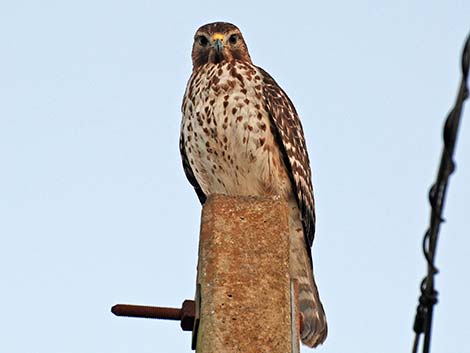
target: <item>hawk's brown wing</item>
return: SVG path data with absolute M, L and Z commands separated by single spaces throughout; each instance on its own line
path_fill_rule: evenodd
M 313 242 L 315 229 L 315 210 L 310 165 L 305 140 L 301 123 L 294 106 L 288 96 L 269 74 L 264 70 L 258 67 L 263 76 L 263 90 L 265 102 L 274 128 L 274 132 L 283 155 L 298 203 L 301 212 L 305 238 L 307 244 L 311 247 Z
M 206 196 L 202 190 L 194 175 L 188 159 L 185 150 L 184 134 L 182 133 L 181 132 L 180 137 L 179 146 L 182 159 L 183 168 L 186 176 L 189 181 L 194 188 L 201 203 L 202 204 L 206 203 L 205 202 L 207 197 Z

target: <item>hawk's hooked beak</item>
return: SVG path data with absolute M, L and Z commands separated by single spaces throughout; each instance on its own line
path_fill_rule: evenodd
M 213 45 L 218 55 L 222 54 L 222 52 L 224 45 L 223 43 L 224 37 L 221 33 L 216 33 L 212 36 L 213 44 Z

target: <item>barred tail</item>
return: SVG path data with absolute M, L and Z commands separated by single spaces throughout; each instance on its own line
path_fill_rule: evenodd
M 300 312 L 302 316 L 302 328 L 300 334 L 301 342 L 310 347 L 315 347 L 324 342 L 327 335 L 327 322 L 325 313 L 322 305 L 314 278 L 312 264 L 309 254 L 310 250 L 307 246 L 304 237 L 303 228 L 296 200 L 289 199 L 290 210 L 289 215 L 290 241 L 290 258 L 291 278 L 296 279 L 299 287 L 298 301 Z
M 299 306 L 302 317 L 302 330 L 300 334 L 302 343 L 310 347 L 315 347 L 324 342 L 326 338 L 328 329 L 326 317 L 318 292 L 315 282 L 312 275 L 311 279 L 311 283 L 304 281 L 308 278 L 303 278 L 303 280 L 299 281 Z

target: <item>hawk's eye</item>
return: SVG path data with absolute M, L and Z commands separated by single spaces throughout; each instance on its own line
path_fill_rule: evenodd
M 199 44 L 204 47 L 208 45 L 209 43 L 209 41 L 205 36 L 201 35 L 200 37 L 199 35 L 197 39 Z
M 229 39 L 229 43 L 233 45 L 237 43 L 238 39 L 238 36 L 235 34 L 234 34 L 230 36 Z

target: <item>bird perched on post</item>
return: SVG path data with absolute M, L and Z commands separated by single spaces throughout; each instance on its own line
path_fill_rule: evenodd
M 182 106 L 183 117 L 181 126 L 180 149 L 185 173 L 203 205 L 209 194 L 219 194 L 247 196 L 259 196 L 278 195 L 289 202 L 290 267 L 291 277 L 297 279 L 299 284 L 299 305 L 302 316 L 302 326 L 301 339 L 304 344 L 314 347 L 324 342 L 327 334 L 327 323 L 313 274 L 311 250 L 315 228 L 315 210 L 310 166 L 303 131 L 297 112 L 287 95 L 267 72 L 253 64 L 241 32 L 234 24 L 218 22 L 201 26 L 195 34 L 192 52 L 193 71 L 186 88 Z

